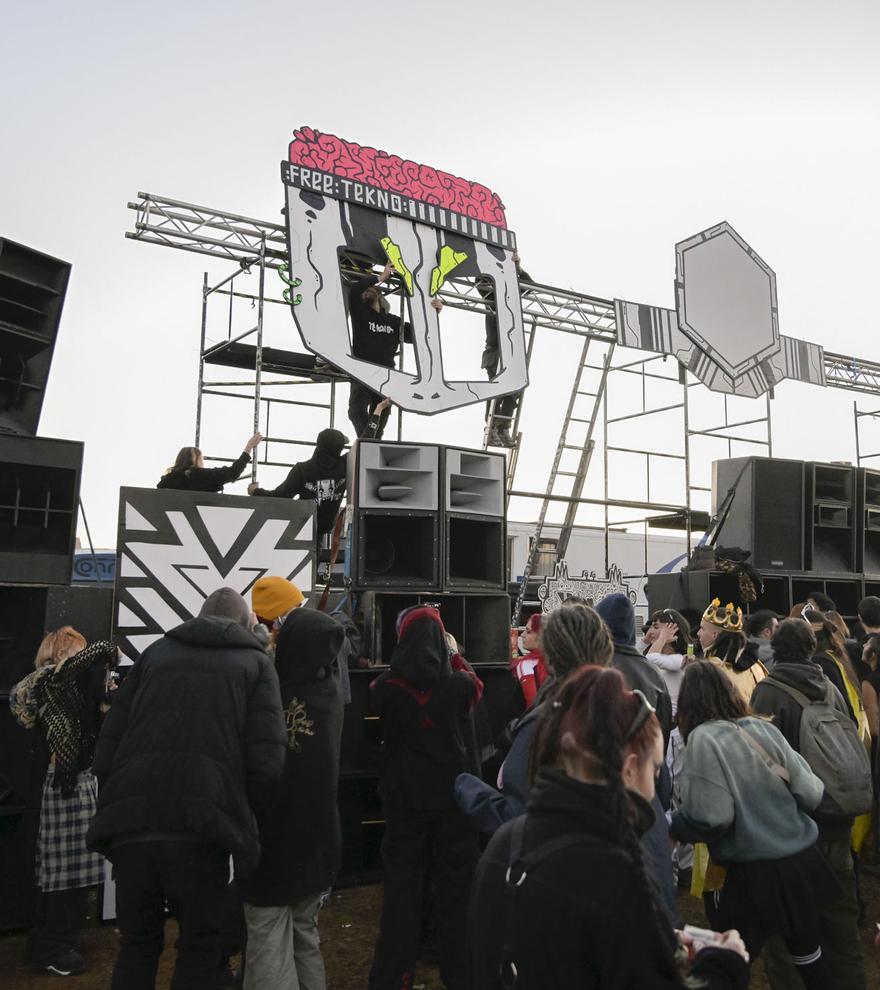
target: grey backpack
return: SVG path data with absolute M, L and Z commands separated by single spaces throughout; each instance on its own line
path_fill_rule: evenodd
M 873 804 L 872 776 L 869 756 L 850 717 L 833 704 L 836 688 L 829 681 L 824 700 L 811 701 L 800 691 L 770 676 L 775 687 L 792 697 L 802 708 L 799 738 L 799 752 L 825 786 L 824 794 L 815 812 L 821 816 L 854 816 L 870 812 Z

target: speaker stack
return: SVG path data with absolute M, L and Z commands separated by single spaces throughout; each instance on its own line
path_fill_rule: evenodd
M 437 605 L 445 625 L 484 681 L 490 721 L 497 732 L 507 723 L 510 688 L 518 690 L 508 671 L 510 601 L 506 589 L 505 455 L 444 446 L 376 440 L 358 442 L 350 456 L 348 491 L 351 524 L 346 549 L 347 578 L 364 620 L 364 649 L 374 662 L 388 664 L 397 641 L 395 625 L 398 612 L 415 604 Z M 349 882 L 375 878 L 379 871 L 378 851 L 384 824 L 376 787 L 381 766 L 381 725 L 370 709 L 369 684 L 377 675 L 376 669 L 351 670 L 352 701 L 347 710 L 343 732 L 339 797 L 344 836 L 343 880 Z
M 783 616 L 815 591 L 828 595 L 848 622 L 855 622 L 858 603 L 865 595 L 880 594 L 880 471 L 848 465 L 754 457 L 718 461 L 713 463 L 712 514 L 720 512 L 728 496 L 732 496 L 715 544 L 751 550 L 750 563 L 761 572 L 765 590 L 754 603 L 739 602 L 738 582 L 729 574 L 712 571 L 685 571 L 680 574 L 653 575 L 649 582 L 650 609 L 669 607 L 702 611 L 714 597 L 736 602 L 751 611 L 768 608 Z
M 69 623 L 90 626 L 84 615 L 100 607 L 89 596 L 90 588 L 72 598 L 71 582 L 83 447 L 81 443 L 36 437 L 49 372 L 70 273 L 70 264 L 0 237 L 0 931 L 28 925 L 35 901 L 33 862 L 41 787 L 46 767 L 34 765 L 33 736 L 13 721 L 8 704 L 9 689 L 32 669 L 36 652 L 45 630 Z M 109 594 L 105 594 L 106 624 L 103 635 L 109 634 Z

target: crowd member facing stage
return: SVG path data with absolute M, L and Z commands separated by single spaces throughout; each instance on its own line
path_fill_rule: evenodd
M 255 433 L 247 442 L 241 455 L 230 466 L 211 468 L 206 468 L 201 450 L 196 447 L 182 447 L 173 465 L 168 468 L 156 486 L 160 489 L 211 492 L 221 492 L 224 485 L 238 480 L 250 461 L 250 454 L 264 438 L 260 433 Z
M 860 625 L 866 635 L 875 635 L 880 634 L 880 597 L 874 596 L 868 596 L 861 600 L 858 606 L 858 613 Z
M 121 945 L 112 980 L 112 990 L 152 990 L 164 942 L 165 902 L 169 904 L 180 928 L 172 987 L 214 990 L 222 965 L 220 933 L 232 854 L 236 877 L 248 877 L 258 865 L 259 843 L 252 805 L 264 800 L 283 770 L 287 739 L 277 676 L 265 652 L 250 631 L 251 617 L 245 600 L 230 588 L 221 588 L 208 597 L 198 617 L 186 621 L 146 649 L 128 673 L 103 726 L 96 750 L 95 769 L 100 785 L 97 813 L 88 832 L 89 847 L 102 852 L 113 862 Z
M 324 990 L 326 983 L 318 932 L 317 919 L 322 894 L 330 888 L 340 865 L 342 839 L 337 800 L 343 705 L 340 682 L 334 667 L 345 637 L 343 627 L 321 611 L 298 609 L 288 617 L 277 637 L 275 660 L 287 730 L 287 747 L 283 774 L 269 800 L 256 807 L 262 856 L 254 875 L 237 883 L 245 903 L 248 935 L 244 990 L 275 990 L 281 988 Z
M 371 273 L 356 281 L 349 290 L 349 308 L 352 326 L 352 356 L 392 369 L 401 341 L 401 321 L 399 316 L 390 313 L 387 301 L 377 286 L 387 280 L 395 269 L 389 262 L 378 277 Z M 382 396 L 357 381 L 351 380 L 348 414 L 357 438 L 365 435 L 371 416 L 382 401 Z M 387 406 L 381 414 L 374 432 L 375 440 L 382 437 L 388 416 Z M 407 321 L 403 325 L 403 341 L 412 342 L 411 325 Z M 431 304 L 439 311 L 442 307 L 441 301 L 435 298 Z
M 756 650 L 749 647 L 743 628 L 742 610 L 729 603 L 722 609 L 720 600 L 716 598 L 709 605 L 703 614 L 697 635 L 705 658 L 711 660 L 724 671 L 734 684 L 744 702 L 748 704 L 755 686 L 767 676 L 767 670 L 758 658 Z
M 476 830 L 454 803 L 453 788 L 456 776 L 468 768 L 465 744 L 468 716 L 482 694 L 482 683 L 472 672 L 451 670 L 444 628 L 438 610 L 425 605 L 404 610 L 397 619 L 398 642 L 390 661 L 390 669 L 372 682 L 370 690 L 373 709 L 382 719 L 384 762 L 379 780 L 386 826 L 382 846 L 384 891 L 380 930 L 369 979 L 370 990 L 397 990 L 412 986 L 421 926 L 423 881 L 426 865 L 433 860 L 440 975 L 447 990 L 461 990 L 464 986 L 465 918 L 470 881 L 476 857 Z
M 862 658 L 857 668 L 861 681 L 861 689 L 873 741 L 875 755 L 871 765 L 876 766 L 876 759 L 877 741 L 880 736 L 880 635 L 872 634 L 865 641 L 862 651 Z
M 700 660 L 688 666 L 680 694 L 678 721 L 687 750 L 681 781 L 681 805 L 673 816 L 672 835 L 681 840 L 707 843 L 713 862 L 726 866 L 725 884 L 715 899 L 713 924 L 719 931 L 733 926 L 741 932 L 750 955 L 756 958 L 768 937 L 780 934 L 807 990 L 830 990 L 838 986 L 819 946 L 823 908 L 841 898 L 836 878 L 816 846 L 817 826 L 809 815 L 818 805 L 825 789 L 821 780 L 772 723 L 753 716 L 732 681 L 712 661 Z
M 774 661 L 772 649 L 770 642 L 778 627 L 779 620 L 775 613 L 769 610 L 760 610 L 751 614 L 746 621 L 745 630 L 748 641 L 756 649 L 758 658 L 768 670 L 772 669 Z
M 279 576 L 267 576 L 257 579 L 251 590 L 251 599 L 253 611 L 259 622 L 270 630 L 273 642 L 286 619 L 295 609 L 302 606 L 305 601 L 304 595 L 294 583 Z
M 541 650 L 539 639 L 542 618 L 541 613 L 535 613 L 529 618 L 521 638 L 523 646 L 527 652 L 511 664 L 514 674 L 521 688 L 526 709 L 533 704 L 540 688 L 549 675 L 545 658 Z
M 676 935 L 653 891 L 642 864 L 639 839 L 651 820 L 655 778 L 663 762 L 663 732 L 643 694 L 627 690 L 620 672 L 586 665 L 568 676 L 541 721 L 536 754 L 538 773 L 529 796 L 528 813 L 506 824 L 495 834 L 478 866 L 468 918 L 468 986 L 474 990 L 544 990 L 549 987 L 606 990 L 684 988 L 686 978 Z M 690 974 L 695 986 L 745 988 L 749 981 L 744 949 L 736 932 L 727 932 L 713 948 L 697 951 Z
M 347 457 L 342 451 L 349 441 L 343 433 L 334 429 L 324 429 L 317 435 L 315 448 L 311 458 L 293 465 L 283 483 L 273 489 L 262 489 L 255 481 L 248 486 L 248 494 L 264 497 L 295 498 L 316 502 L 316 537 L 318 541 L 332 530 L 337 515 L 345 493 L 346 483 Z
M 783 620 L 771 642 L 776 660 L 773 672 L 754 689 L 751 709 L 758 715 L 769 716 L 792 748 L 799 752 L 811 743 L 804 731 L 804 704 L 825 705 L 846 716 L 850 715 L 846 702 L 815 662 L 816 640 L 809 624 L 801 618 Z M 836 876 L 842 892 L 839 899 L 822 904 L 820 933 L 822 951 L 839 990 L 865 990 L 863 954 L 857 925 L 858 909 L 850 837 L 855 816 L 830 807 L 827 794 L 812 816 L 818 827 L 818 847 Z M 768 946 L 764 961 L 774 988 L 793 990 L 799 985 L 789 963 Z M 852 753 L 824 781 L 827 790 L 831 779 L 835 778 L 848 787 L 850 797 L 860 797 L 851 786 L 853 770 L 857 765 L 859 744 L 854 725 L 845 720 L 854 741 Z M 868 781 L 865 801 L 870 808 L 871 795 Z
M 117 649 L 109 642 L 97 642 L 88 647 L 83 636 L 69 625 L 47 634 L 38 649 L 34 671 L 12 688 L 9 697 L 12 714 L 24 728 L 36 730 L 35 761 L 44 773 L 36 861 L 36 880 L 39 893 L 34 926 L 28 939 L 27 957 L 32 969 L 62 976 L 81 974 L 87 967 L 79 949 L 79 938 L 87 911 L 88 888 L 104 881 L 104 858 L 86 850 L 85 835 L 96 806 L 97 787 L 92 764 L 103 704 L 107 697 L 108 671 L 116 665 Z
M 545 656 L 549 676 L 541 687 L 533 704 L 515 724 L 511 732 L 511 746 L 498 774 L 497 789 L 470 773 L 463 773 L 455 780 L 456 802 L 471 818 L 483 834 L 491 835 L 504 823 L 525 812 L 529 786 L 529 767 L 533 741 L 539 722 L 557 687 L 569 673 L 586 663 L 606 665 L 613 655 L 613 645 L 607 627 L 595 610 L 585 605 L 571 605 L 555 610 L 542 618 L 538 643 Z

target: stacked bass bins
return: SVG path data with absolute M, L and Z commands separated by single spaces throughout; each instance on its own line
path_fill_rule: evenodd
M 713 515 L 728 502 L 728 510 L 717 536 L 717 545 L 741 547 L 752 551 L 751 562 L 760 570 L 845 574 L 860 573 L 880 574 L 880 471 L 848 465 L 753 457 L 716 461 L 713 465 Z
M 396 644 L 396 619 L 401 610 L 420 603 L 438 606 L 444 624 L 484 682 L 487 714 L 494 739 L 522 705 L 519 690 L 508 669 L 510 600 L 507 594 L 505 498 L 505 464 L 504 455 L 436 445 L 379 441 L 359 441 L 349 459 L 349 531 L 345 557 L 347 577 L 363 622 L 363 651 L 375 664 L 388 664 Z M 374 668 L 351 671 L 352 701 L 346 711 L 342 743 L 339 801 L 344 835 L 341 880 L 348 883 L 374 879 L 380 875 L 379 848 L 385 825 L 377 788 L 381 764 L 381 723 L 370 707 L 369 684 L 380 672 Z

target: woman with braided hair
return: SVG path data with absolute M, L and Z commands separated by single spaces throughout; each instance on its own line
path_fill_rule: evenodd
M 690 986 L 745 988 L 749 982 L 744 949 L 736 932 L 727 932 L 703 947 L 686 934 L 676 937 L 642 865 L 639 839 L 652 815 L 650 802 L 664 753 L 660 725 L 642 692 L 628 690 L 621 674 L 613 669 L 585 666 L 570 675 L 546 708 L 537 737 L 536 759 L 538 769 L 527 813 L 499 829 L 483 855 L 476 874 L 468 924 L 468 985 L 475 990 L 543 990 L 547 987 L 576 987 L 580 990 L 644 987 L 660 990 Z M 694 958 L 688 973 L 687 956 Z
M 84 972 L 86 965 L 77 947 L 86 909 L 88 888 L 103 881 L 104 859 L 86 850 L 86 831 L 96 809 L 97 786 L 91 767 L 100 722 L 102 702 L 106 699 L 106 672 L 116 664 L 117 649 L 109 642 L 97 642 L 88 647 L 83 636 L 69 625 L 45 635 L 36 657 L 35 670 L 12 688 L 9 699 L 13 715 L 23 727 L 36 730 L 35 748 L 48 766 L 42 794 L 35 874 L 40 891 L 34 927 L 30 935 L 27 952 L 32 969 L 65 976 Z

